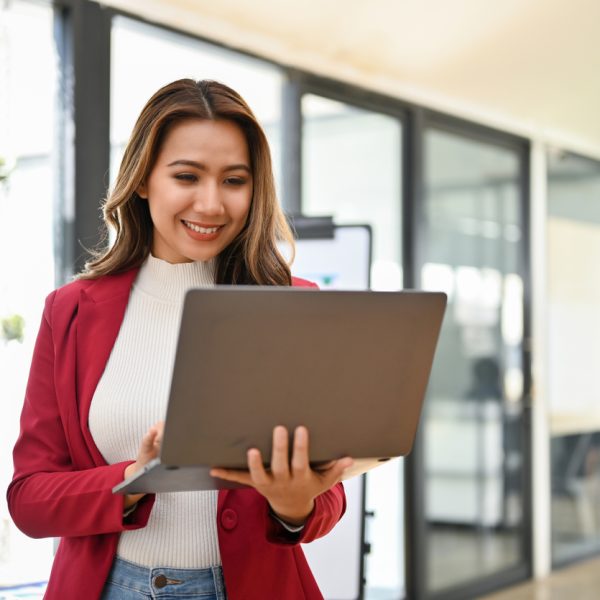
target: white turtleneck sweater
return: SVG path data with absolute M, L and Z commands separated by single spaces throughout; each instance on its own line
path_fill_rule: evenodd
M 89 417 L 89 428 L 97 446 L 108 464 L 136 458 L 142 437 L 151 425 L 165 417 L 184 296 L 187 289 L 214 285 L 214 261 L 171 264 L 150 255 L 142 266 L 134 283 L 119 334 L 92 400 Z M 217 491 L 158 493 L 146 527 L 121 533 L 117 554 L 121 558 L 145 567 L 203 568 L 221 564 L 216 527 Z

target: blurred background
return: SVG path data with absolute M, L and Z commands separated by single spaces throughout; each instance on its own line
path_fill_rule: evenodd
M 106 0 L 0 0 L 0 489 L 6 489 L 12 474 L 11 457 L 32 351 L 46 293 L 70 280 L 99 239 L 100 203 L 111 184 L 137 113 L 157 88 L 179 77 L 218 79 L 244 95 L 269 135 L 281 203 L 290 215 L 331 218 L 335 226 L 365 226 L 371 236 L 365 285 L 378 290 L 417 288 L 445 291 L 450 298 L 417 440 L 411 456 L 380 468 L 362 482 L 351 537 L 356 549 L 354 563 L 337 566 L 326 595 L 331 600 L 472 599 L 600 554 L 600 206 L 600 3 L 595 0 L 309 0 L 219 0 Z M 12 525 L 4 500 L 0 505 L 0 598 L 40 598 L 53 557 L 54 540 L 29 540 Z M 357 583 L 347 589 L 336 588 L 336 580 Z

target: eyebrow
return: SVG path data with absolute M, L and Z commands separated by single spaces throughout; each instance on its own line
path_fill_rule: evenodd
M 172 162 L 167 165 L 168 167 L 180 165 L 185 166 L 191 166 L 204 171 L 208 171 L 208 168 L 202 163 L 196 161 L 184 159 L 179 159 Z M 226 172 L 238 170 L 243 170 L 250 174 L 251 174 L 251 170 L 248 165 L 242 163 L 238 164 L 229 165 L 222 170 Z

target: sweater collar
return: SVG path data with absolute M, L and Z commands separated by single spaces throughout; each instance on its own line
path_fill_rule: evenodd
M 150 254 L 141 267 L 134 283 L 134 289 L 145 293 L 161 300 L 171 302 L 180 302 L 188 289 L 199 287 L 214 287 L 214 278 L 215 260 L 191 262 L 172 264 Z

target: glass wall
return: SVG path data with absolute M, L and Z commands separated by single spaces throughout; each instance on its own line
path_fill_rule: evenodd
M 335 224 L 369 224 L 373 233 L 373 256 L 371 272 L 371 289 L 397 290 L 402 288 L 401 229 L 402 224 L 401 171 L 401 124 L 397 119 L 308 93 L 302 100 L 303 128 L 302 167 L 303 213 L 310 216 L 333 216 Z M 373 515 L 367 519 L 366 539 L 370 547 L 365 566 L 366 599 L 402 598 L 404 591 L 403 462 L 393 461 L 368 474 L 366 486 L 366 511 Z
M 266 132 L 272 152 L 276 181 L 279 182 L 281 146 L 280 124 L 282 75 L 277 68 L 257 60 L 156 27 L 144 24 L 122 17 L 115 17 L 113 21 L 111 44 L 111 181 L 115 177 L 122 154 L 137 117 L 147 100 L 163 85 L 180 78 L 215 79 L 237 90 L 248 103 Z
M 12 450 L 19 431 L 19 421 L 32 352 L 40 321 L 45 296 L 55 287 L 53 228 L 53 179 L 54 114 L 57 73 L 57 58 L 53 36 L 53 15 L 51 7 L 41 4 L 14 0 L 0 5 L 0 373 L 2 408 L 0 423 L 0 488 L 5 491 L 12 477 Z M 0 587 L 47 581 L 53 554 L 53 539 L 33 540 L 20 533 L 10 520 L 5 502 L 0 502 Z
M 548 156 L 547 273 L 547 292 L 548 386 L 550 409 L 552 496 L 551 504 L 552 526 L 552 555 L 554 563 L 563 563 L 593 552 L 600 553 L 600 383 L 597 374 L 600 363 L 600 279 L 597 274 L 600 262 L 600 163 L 569 154 L 553 153 Z
M 313 216 L 333 216 L 336 224 L 370 224 L 373 232 L 373 255 L 371 275 L 371 289 L 397 290 L 402 288 L 401 230 L 402 225 L 401 178 L 401 125 L 397 119 L 308 93 L 302 98 L 303 136 L 302 167 L 303 213 Z
M 424 289 L 447 291 L 448 305 L 429 385 L 423 420 L 427 538 L 427 587 L 430 593 L 466 585 L 523 563 L 523 516 L 525 504 L 523 470 L 524 443 L 522 431 L 523 398 L 523 289 L 521 248 L 523 243 L 522 198 L 519 181 L 520 161 L 517 152 L 430 127 L 424 134 L 425 187 L 423 257 L 421 284 Z

